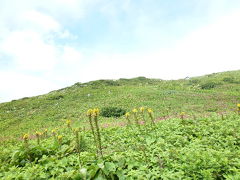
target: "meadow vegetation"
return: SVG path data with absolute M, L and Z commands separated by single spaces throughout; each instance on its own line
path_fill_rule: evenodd
M 0 178 L 5 179 L 240 179 L 240 134 L 239 130 L 240 122 L 240 70 L 231 72 L 217 73 L 206 76 L 168 81 L 141 77 L 130 79 L 108 80 L 102 80 L 85 83 L 77 83 L 70 87 L 54 91 L 44 95 L 22 99 L 0 104 Z

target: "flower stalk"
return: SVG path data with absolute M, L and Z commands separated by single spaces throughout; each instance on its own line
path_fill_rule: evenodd
M 140 128 L 140 124 L 139 124 L 137 115 L 138 111 L 135 107 L 133 110 L 132 110 L 135 121 L 136 125 Z
M 71 120 L 66 120 L 66 124 L 69 129 L 71 129 Z
M 45 129 L 43 133 L 43 135 L 46 139 L 48 135 L 48 129 Z
M 240 104 L 237 104 L 238 112 L 239 116 L 240 114 Z
M 93 114 L 93 110 L 91 109 L 90 108 L 87 112 L 87 114 L 89 121 L 90 126 L 93 136 L 95 144 L 96 144 L 96 138 L 93 124 L 92 120 Z
M 144 107 L 140 107 L 139 110 L 143 120 L 146 125 L 147 123 L 145 117 L 144 111 L 145 113 L 145 108 Z
M 75 128 L 77 129 L 74 129 L 75 138 L 76 142 L 76 150 L 78 154 L 79 168 L 81 168 L 81 155 L 80 157 L 81 153 L 81 138 L 79 138 L 79 130 L 80 132 L 79 128 Z
M 29 145 L 28 143 L 29 139 L 29 134 L 24 134 L 22 138 L 23 138 L 24 142 L 24 145 L 27 150 Z
M 98 152 L 99 152 L 101 156 L 103 156 L 102 149 L 101 135 L 100 133 L 99 122 L 98 124 L 99 109 L 97 108 L 93 109 L 89 109 L 87 112 L 87 116 L 89 117 L 89 121 L 92 132 L 94 139 L 94 141 L 98 150 Z M 94 125 L 93 125 L 92 118 L 94 122 Z M 95 128 L 94 126 L 95 125 Z
M 93 110 L 93 116 L 95 124 L 97 137 L 98 141 L 98 147 L 100 155 L 103 156 L 102 149 L 101 137 L 100 130 L 98 122 L 99 110 L 98 108 L 94 109 Z
M 153 115 L 153 110 L 149 108 L 148 107 L 147 111 L 152 124 L 153 126 L 155 123 Z
M 36 134 L 37 142 L 38 146 L 40 143 L 40 138 L 42 134 L 41 132 L 37 131 L 34 133 Z
M 125 117 L 127 121 L 128 126 L 132 125 L 131 124 L 130 119 L 130 113 L 128 111 L 125 115 Z
M 185 112 L 181 112 L 180 115 L 181 120 L 184 120 L 184 118 L 186 114 Z
M 62 145 L 62 141 L 63 137 L 62 135 L 58 135 L 57 138 L 59 146 L 60 145 Z

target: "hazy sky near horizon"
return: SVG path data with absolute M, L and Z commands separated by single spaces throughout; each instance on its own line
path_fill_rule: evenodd
M 173 0 L 169 1 L 163 0 L 20 0 L 0 0 L 0 102 L 9 101 L 13 99 L 41 94 L 79 82 L 86 82 L 91 80 L 104 79 L 130 78 L 140 76 L 145 76 L 150 78 L 173 79 L 202 75 L 209 73 L 240 69 L 240 0 Z

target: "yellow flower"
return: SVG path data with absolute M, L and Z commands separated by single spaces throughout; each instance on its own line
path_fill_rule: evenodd
M 92 108 L 91 110 L 90 108 L 87 112 L 87 116 L 91 116 L 93 112 Z
M 99 110 L 98 108 L 94 108 L 92 114 L 94 116 L 98 116 L 100 111 Z
M 135 107 L 132 111 L 133 113 L 137 113 L 138 111 Z
M 142 112 L 143 113 L 145 109 L 144 107 L 140 107 L 140 112 Z
M 70 126 L 71 122 L 71 120 L 66 120 L 67 127 L 68 126 Z
M 60 142 L 61 141 L 63 137 L 62 135 L 58 135 L 57 138 Z
M 37 131 L 35 132 L 36 136 L 41 136 L 43 134 L 41 132 Z
M 125 115 L 126 118 L 129 118 L 130 114 L 128 111 Z
M 48 129 L 43 130 L 46 132 L 48 132 Z
M 237 107 L 240 108 L 240 104 L 237 104 Z
M 184 112 L 181 112 L 180 115 L 183 116 L 187 113 Z
M 23 137 L 24 140 L 28 140 L 29 138 L 29 134 L 24 134 Z
M 147 109 L 147 110 L 149 114 L 153 113 L 153 110 L 150 108 Z
M 56 134 L 56 129 L 53 129 L 52 132 L 52 134 Z
M 73 130 L 75 133 L 80 131 L 79 128 L 74 128 Z

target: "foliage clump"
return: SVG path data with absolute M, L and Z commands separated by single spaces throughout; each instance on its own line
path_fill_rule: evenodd
M 105 107 L 101 109 L 101 111 L 100 115 L 104 117 L 118 117 L 122 116 L 126 114 L 126 110 L 118 107 Z
M 234 83 L 235 81 L 233 77 L 227 77 L 223 78 L 223 81 L 226 82 L 230 83 Z
M 206 90 L 215 88 L 218 84 L 214 82 L 209 82 L 205 83 L 200 86 L 202 90 L 203 89 L 207 89 Z
M 57 95 L 55 96 L 49 97 L 48 100 L 59 100 L 65 97 L 62 95 Z
M 201 81 L 198 79 L 190 79 L 189 81 L 189 85 L 195 85 L 200 83 Z

